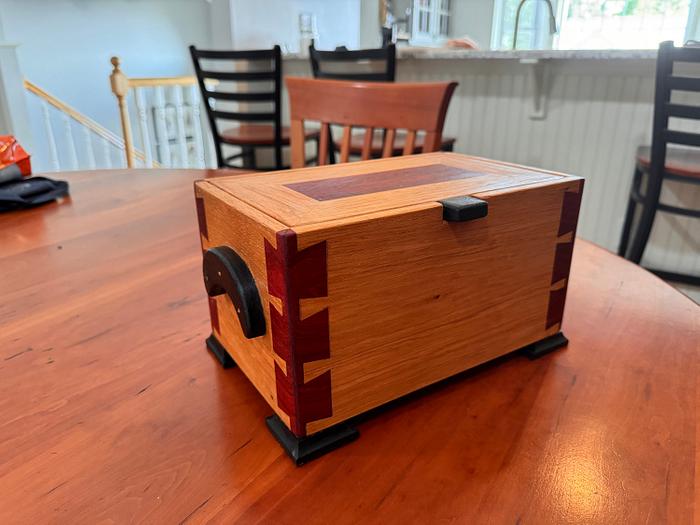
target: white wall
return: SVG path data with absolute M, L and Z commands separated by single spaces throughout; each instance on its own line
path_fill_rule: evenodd
M 317 48 L 332 49 L 342 44 L 350 48 L 358 48 L 360 44 L 361 7 L 360 0 L 232 0 L 232 11 L 233 43 L 235 49 L 244 49 L 265 48 L 277 44 L 281 45 L 284 51 L 295 53 L 299 51 L 298 15 L 302 12 L 310 12 L 316 15 L 318 34 Z
M 376 48 L 381 46 L 381 35 L 380 6 L 380 0 L 361 0 L 360 43 L 360 48 Z
M 0 19 L 6 39 L 21 44 L 18 50 L 20 67 L 27 78 L 107 127 L 118 133 L 119 124 L 115 101 L 109 87 L 110 57 L 117 54 L 122 60 L 123 70 L 130 76 L 169 76 L 191 73 L 187 47 L 191 42 L 202 47 L 210 44 L 210 23 L 208 3 L 204 0 L 0 0 Z
M 210 32 L 210 44 L 213 49 L 231 49 L 233 45 L 232 24 L 232 7 L 233 0 L 209 0 Z
M 21 74 L 52 94 L 116 133 L 121 134 L 116 102 L 109 88 L 110 56 L 119 55 L 123 71 L 131 77 L 172 76 L 192 73 L 187 45 L 227 49 L 260 48 L 280 44 L 289 52 L 299 51 L 298 16 L 300 12 L 313 12 L 316 16 L 319 33 L 318 46 L 329 49 L 341 44 L 353 48 L 360 47 L 361 23 L 361 0 L 16 0 L 0 0 L 0 39 L 20 43 L 17 53 Z M 34 169 L 38 171 L 51 169 L 48 140 L 38 100 L 28 94 L 29 120 L 33 138 Z M 59 118 L 53 125 L 59 153 L 70 150 Z M 115 155 L 113 161 L 121 162 L 121 156 Z M 378 0 L 368 0 L 378 6 Z
M 114 98 L 109 89 L 110 56 L 119 55 L 124 72 L 130 76 L 171 76 L 192 73 L 187 46 L 192 43 L 204 47 L 247 49 L 284 45 L 289 52 L 297 52 L 299 47 L 298 14 L 305 11 L 316 14 L 319 35 L 317 47 L 331 49 L 341 44 L 351 48 L 361 47 L 362 20 L 367 19 L 370 8 L 378 19 L 378 0 L 169 0 L 0 0 L 0 32 L 5 40 L 19 43 L 18 54 L 20 67 L 25 77 L 113 131 L 120 131 Z M 371 29 L 379 44 L 378 20 Z M 362 38 L 372 44 L 370 30 Z
M 4 42 L 0 32 L 0 135 L 12 134 L 28 151 L 32 151 L 33 139 L 29 118 L 28 108 L 22 81 L 22 75 L 17 56 L 17 46 L 12 43 Z
M 481 49 L 486 49 L 490 48 L 494 6 L 494 0 L 458 0 L 451 3 L 452 9 L 449 30 L 449 36 L 452 38 L 458 38 L 466 35 L 476 41 Z

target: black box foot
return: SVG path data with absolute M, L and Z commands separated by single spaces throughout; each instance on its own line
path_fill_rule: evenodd
M 521 349 L 521 352 L 527 357 L 532 360 L 536 359 L 556 349 L 568 345 L 568 339 L 564 336 L 562 332 L 558 333 L 536 342 Z
M 290 431 L 277 415 L 266 417 L 266 423 L 270 431 L 294 462 L 298 466 L 318 457 L 356 439 L 359 435 L 358 430 L 346 423 L 340 423 L 310 436 L 299 438 Z
M 220 342 L 216 338 L 212 333 L 206 340 L 206 344 L 208 349 L 216 358 L 224 369 L 236 367 L 236 363 Z

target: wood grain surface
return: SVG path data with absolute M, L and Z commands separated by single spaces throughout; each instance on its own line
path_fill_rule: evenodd
M 481 367 L 359 422 L 361 439 L 303 467 L 295 468 L 268 432 L 263 420 L 271 409 L 239 369 L 223 370 L 203 347 L 211 326 L 201 274 L 201 252 L 191 182 L 207 174 L 197 171 L 62 173 L 72 186 L 70 201 L 0 217 L 0 523 L 494 523 L 498 524 L 595 523 L 693 523 L 700 489 L 695 477 L 698 459 L 697 390 L 700 317 L 698 306 L 647 272 L 587 242 L 576 242 L 563 327 L 571 341 L 568 348 L 532 362 L 516 354 Z
M 453 180 L 480 176 L 482 173 L 469 171 L 442 164 L 436 164 L 409 168 L 391 169 L 377 173 L 340 177 L 287 184 L 286 187 L 313 199 L 319 201 L 331 200 L 407 188 L 411 188 Z
M 306 381 L 330 370 L 332 377 L 333 416 L 309 423 L 306 432 L 313 433 L 386 402 L 464 370 L 543 339 L 558 332 L 560 323 L 546 323 L 563 197 L 567 189 L 578 188 L 580 179 L 562 178 L 548 186 L 478 195 L 489 203 L 488 217 L 463 223 L 447 223 L 442 220 L 442 206 L 436 202 L 394 210 L 372 220 L 338 222 L 298 232 L 301 247 L 324 241 L 328 244 L 328 307 L 332 348 L 329 360 L 309 362 L 305 367 Z
M 217 179 L 212 184 L 262 211 L 291 228 L 334 220 L 343 220 L 356 216 L 453 197 L 548 182 L 560 181 L 564 174 L 454 153 L 437 152 L 425 154 L 325 166 L 246 175 Z M 334 195 L 331 200 L 318 200 L 304 193 L 315 186 L 319 190 L 331 188 L 334 179 L 340 179 L 336 192 L 347 191 L 349 195 Z M 404 187 L 393 182 L 397 170 L 405 170 L 404 177 L 413 184 Z M 432 181 L 426 182 L 427 177 L 421 169 L 435 173 Z M 463 172 L 465 176 L 458 176 L 457 170 Z M 381 182 L 385 177 L 386 186 L 382 187 Z M 357 179 L 357 183 L 352 183 L 351 178 Z M 437 175 L 440 171 L 443 175 L 442 179 Z M 370 179 L 373 174 L 377 181 Z

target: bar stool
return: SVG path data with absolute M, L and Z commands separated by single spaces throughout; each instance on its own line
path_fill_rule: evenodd
M 671 94 L 677 91 L 700 92 L 700 78 L 674 75 L 674 63 L 700 63 L 700 48 L 675 47 L 671 41 L 660 44 L 657 62 L 655 100 L 652 141 L 651 147 L 640 147 L 637 152 L 635 171 L 619 247 L 618 254 L 638 264 L 641 260 L 652 228 L 657 211 L 691 217 L 700 218 L 700 209 L 683 208 L 666 204 L 660 202 L 661 189 L 665 180 L 691 184 L 700 184 L 700 151 L 691 148 L 700 146 L 700 133 L 681 131 L 669 129 L 669 119 L 673 117 L 685 119 L 700 120 L 700 106 L 688 105 L 672 101 Z M 700 286 L 700 276 L 691 275 L 657 269 L 648 269 L 663 279 Z M 636 210 L 641 206 L 641 214 L 636 228 L 632 232 Z M 643 194 L 641 190 L 644 174 L 648 180 Z M 669 143 L 684 147 L 668 147 Z
M 216 149 L 218 168 L 239 168 L 231 162 L 240 158 L 246 168 L 257 169 L 255 151 L 259 148 L 274 148 L 274 165 L 263 169 L 284 169 L 282 148 L 290 145 L 290 128 L 281 125 L 282 60 L 280 46 L 265 50 L 226 51 L 202 50 L 190 45 L 190 51 L 203 100 L 207 112 Z M 243 67 L 236 71 L 210 70 L 211 64 L 229 64 L 234 61 L 248 65 L 255 63 L 255 68 Z M 224 152 L 224 145 L 241 147 L 241 152 L 227 156 Z M 211 79 L 234 89 L 208 89 Z M 241 106 L 241 102 L 258 109 L 260 104 L 272 105 L 272 110 L 262 111 Z M 257 91 L 249 90 L 250 84 L 272 84 L 272 90 L 268 87 Z M 218 121 L 239 122 L 238 126 L 219 129 Z M 306 141 L 318 139 L 318 132 L 309 131 L 305 137 Z M 215 107 L 218 102 L 238 105 L 235 109 Z M 202 64 L 202 60 L 208 60 L 206 68 Z

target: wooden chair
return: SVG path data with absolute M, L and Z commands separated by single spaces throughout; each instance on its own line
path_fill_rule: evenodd
M 255 151 L 259 148 L 272 148 L 274 152 L 274 165 L 266 169 L 284 169 L 282 148 L 290 145 L 289 128 L 281 125 L 281 93 L 282 63 L 280 46 L 267 50 L 226 51 L 202 50 L 190 45 L 190 52 L 215 143 L 219 168 L 234 167 L 232 161 L 242 159 L 244 167 L 257 169 Z M 226 66 L 235 61 L 240 65 L 236 70 L 209 69 L 213 63 Z M 241 147 L 240 153 L 229 155 L 224 154 L 225 145 Z M 212 79 L 231 87 L 225 90 L 220 84 L 216 91 L 209 89 L 208 84 Z M 264 83 L 273 85 L 256 91 L 248 90 L 249 84 Z M 219 129 L 219 121 L 241 123 L 234 127 Z M 311 130 L 306 136 L 307 140 L 315 140 L 318 135 Z M 260 103 L 272 108 L 264 111 L 257 109 Z M 203 59 L 207 61 L 206 70 L 202 63 Z M 217 106 L 222 104 L 228 104 L 227 108 Z M 231 104 L 237 105 L 232 109 Z
M 680 91 L 700 93 L 700 78 L 674 74 L 674 63 L 700 63 L 700 48 L 676 48 L 671 41 L 660 44 L 657 61 L 656 84 L 652 142 L 651 147 L 640 147 L 637 152 L 636 166 L 618 253 L 636 263 L 640 263 L 650 234 L 657 211 L 691 217 L 700 218 L 700 210 L 676 207 L 659 202 L 664 180 L 700 185 L 700 151 L 691 148 L 700 146 L 700 133 L 670 129 L 670 118 L 700 121 L 700 106 L 672 101 L 672 93 Z M 649 269 L 666 280 L 700 285 L 700 276 L 696 276 L 657 269 Z M 641 215 L 634 233 L 632 231 L 637 206 L 641 206 Z M 645 173 L 648 178 L 644 194 L 641 193 L 642 180 Z M 669 143 L 686 147 L 669 147 Z
M 396 75 L 396 50 L 395 45 L 391 44 L 384 48 L 372 49 L 348 50 L 342 46 L 333 51 L 322 51 L 316 50 L 313 41 L 309 49 L 309 54 L 314 78 L 371 82 L 394 82 Z M 383 155 L 384 131 L 377 129 L 372 142 L 372 151 L 371 155 L 374 159 Z M 356 135 L 351 138 L 350 149 L 351 155 L 360 155 L 365 141 L 361 135 Z M 393 154 L 397 156 L 403 153 L 406 137 L 402 132 L 395 137 Z M 440 147 L 441 151 L 453 151 L 456 138 L 448 137 L 443 137 Z M 418 135 L 415 140 L 414 147 L 414 153 L 419 153 L 423 151 L 423 135 Z M 340 149 L 340 143 L 335 143 L 335 148 Z
M 305 121 L 313 121 L 321 123 L 318 157 L 319 164 L 326 164 L 330 140 L 330 124 L 344 126 L 340 150 L 340 162 L 347 162 L 351 153 L 352 128 L 357 127 L 365 128 L 363 143 L 360 153 L 362 160 L 371 158 L 374 129 L 386 129 L 381 152 L 382 157 L 394 156 L 397 130 L 406 130 L 405 141 L 401 153 L 405 155 L 415 153 L 417 131 L 424 131 L 423 152 L 432 152 L 440 149 L 443 127 L 449 102 L 458 83 L 359 83 L 344 81 L 287 77 L 286 82 L 290 103 L 292 168 L 305 166 Z

